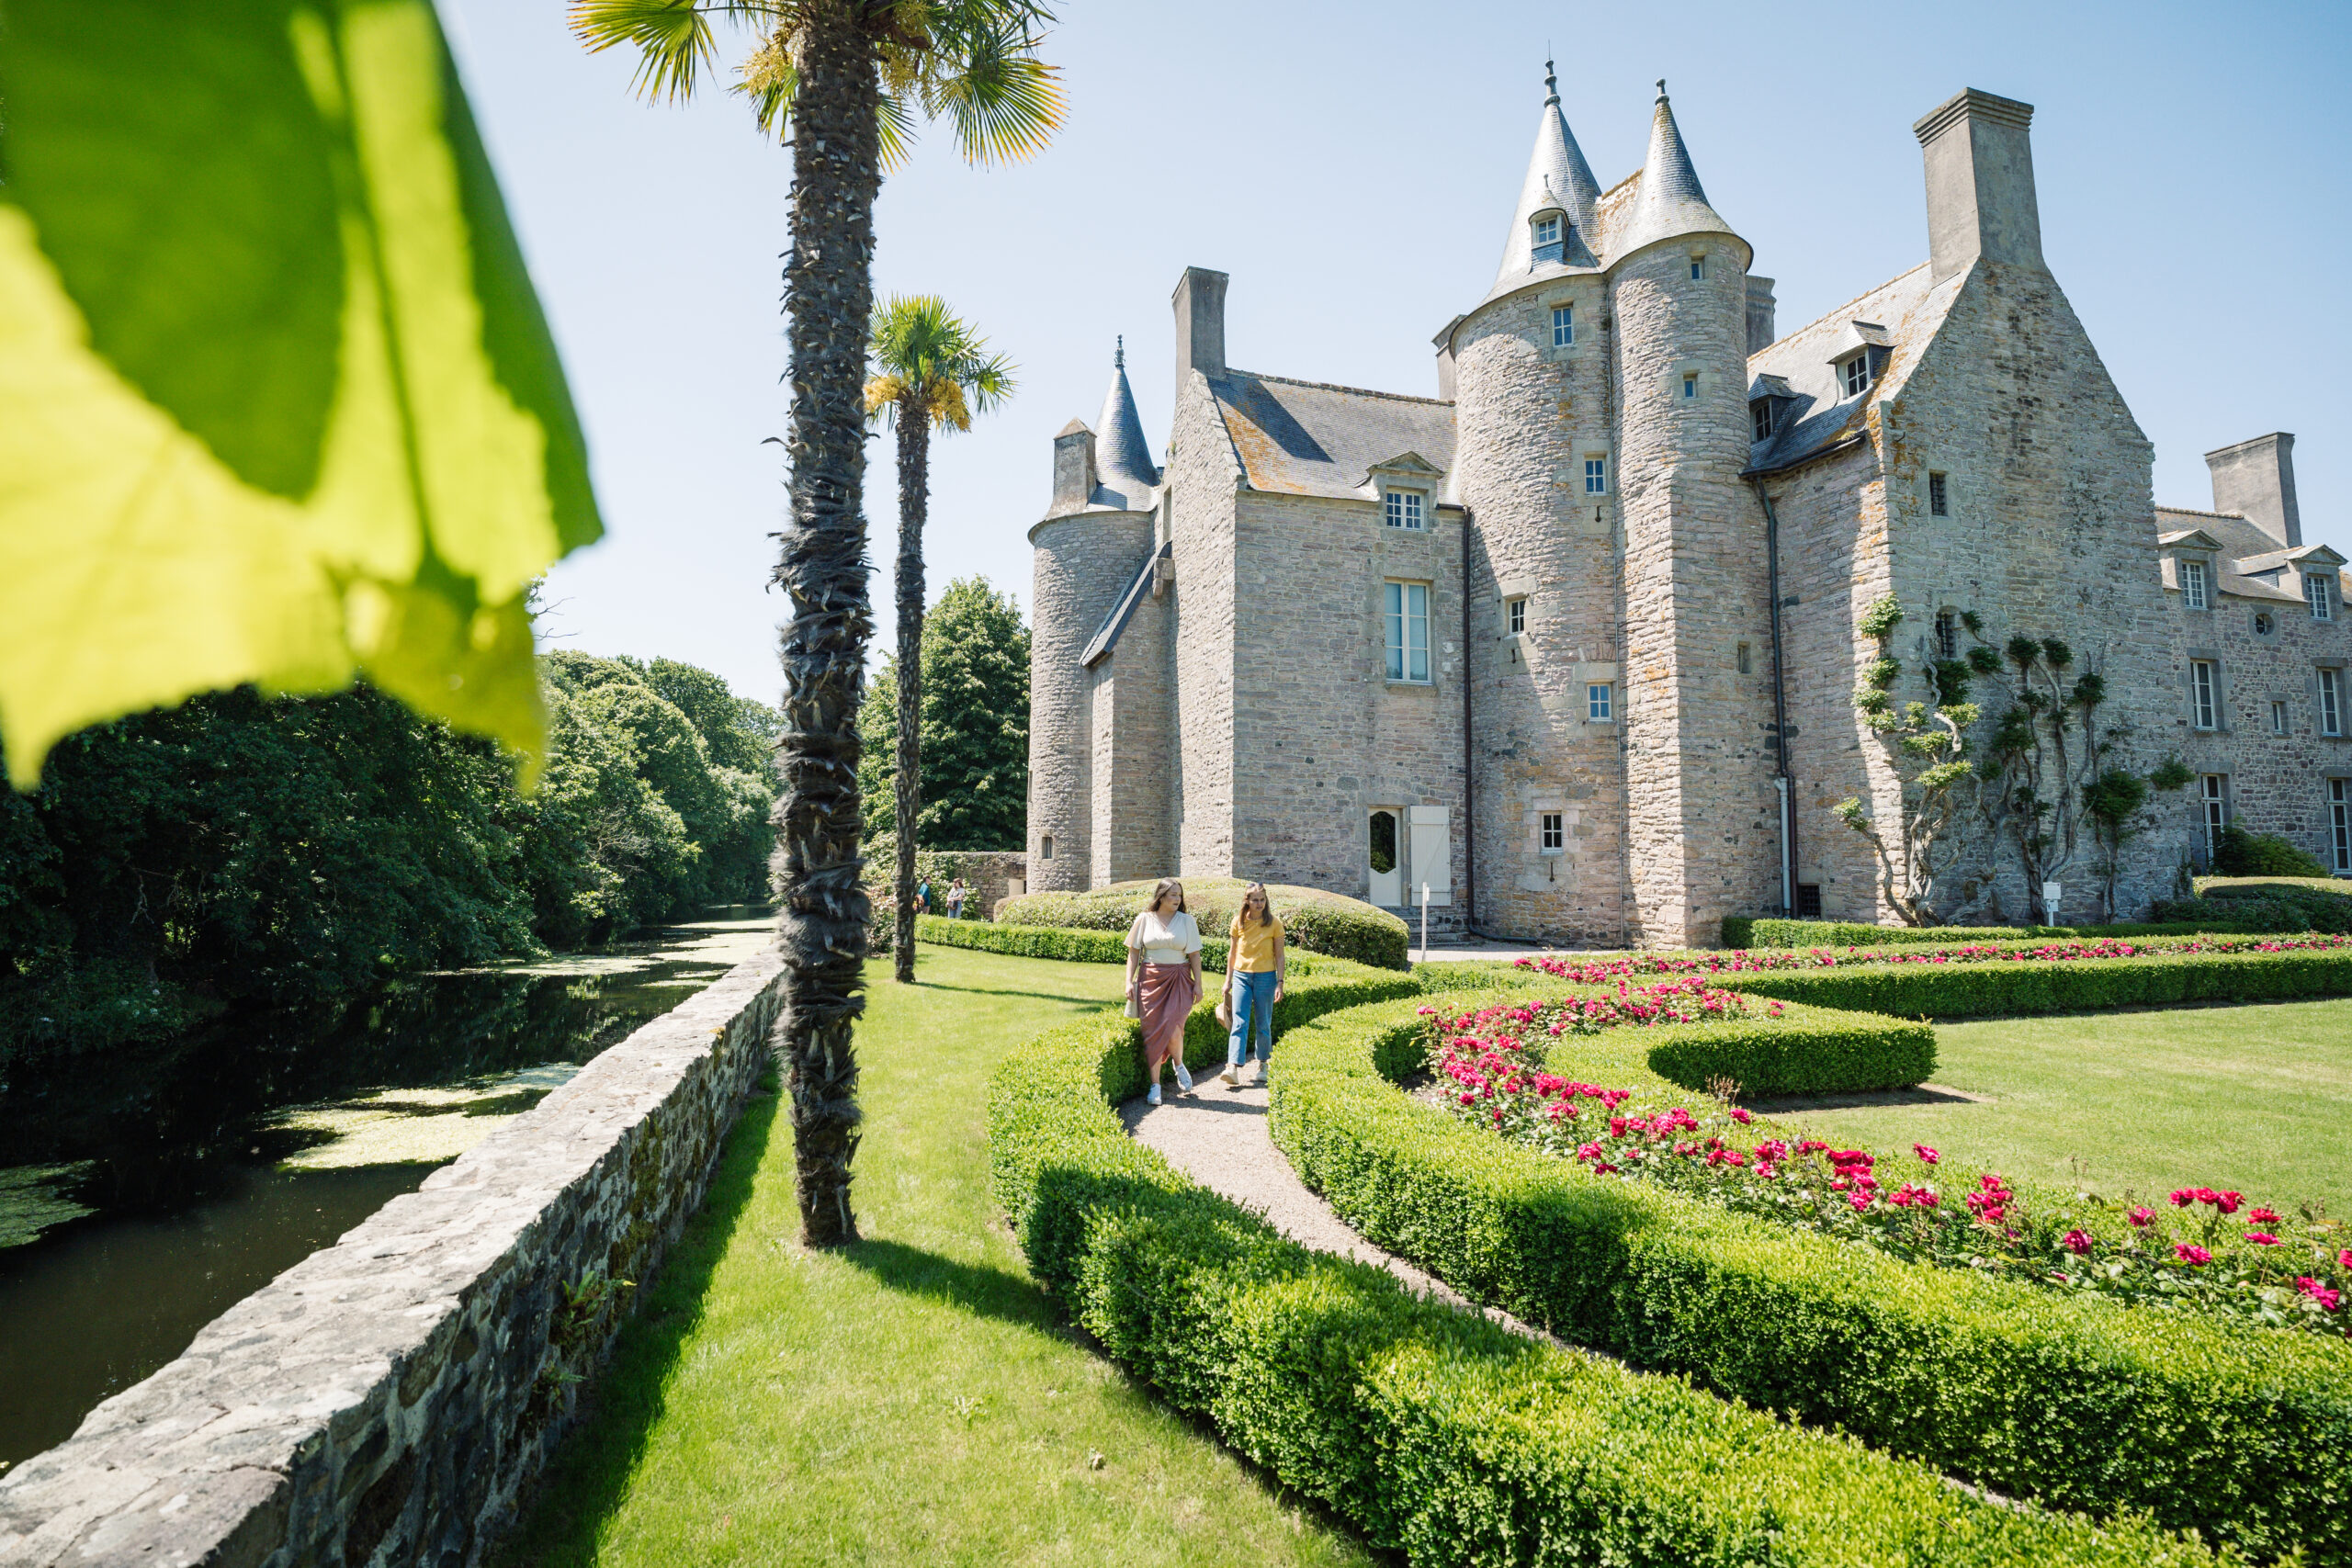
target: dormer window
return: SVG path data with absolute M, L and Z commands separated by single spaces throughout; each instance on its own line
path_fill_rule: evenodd
M 1556 207 L 1537 211 L 1531 218 L 1532 266 L 1565 262 L 1565 243 L 1568 231 L 1565 213 Z
M 1770 439 L 1774 433 L 1773 400 L 1770 398 L 1761 398 L 1750 401 L 1752 440 L 1759 442 Z
M 1424 497 L 1419 491 L 1391 490 L 1385 492 L 1384 507 L 1385 523 L 1389 527 L 1419 530 L 1424 527 Z
M 2184 602 L 2189 610 L 2203 611 L 2210 608 L 2206 566 L 2202 561 L 2182 560 L 2178 565 Z
M 1868 390 L 1871 383 L 1871 354 L 1866 350 L 1842 362 L 1838 368 L 1844 396 L 1850 398 L 1860 396 Z
M 2329 621 L 2333 619 L 2334 595 L 2332 592 L 2332 580 L 2330 576 L 2318 573 L 2305 573 L 2303 579 L 2306 601 L 2309 606 L 2311 618 L 2316 621 Z

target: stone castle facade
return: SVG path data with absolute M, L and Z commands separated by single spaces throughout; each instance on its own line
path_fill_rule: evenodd
M 1891 830 L 1903 788 L 1888 746 L 1853 705 L 1857 683 L 1883 649 L 1861 622 L 1890 593 L 1906 611 L 1885 649 L 1909 666 L 1958 651 L 1965 616 L 1996 647 L 2016 635 L 2062 638 L 2107 686 L 2095 717 L 2109 763 L 2144 773 L 2177 756 L 2197 775 L 2186 790 L 2160 793 L 2105 876 L 2086 840 L 2048 912 L 2013 850 L 1987 835 L 1939 886 L 1938 909 L 1988 919 L 2131 918 L 2172 889 L 2227 822 L 2278 834 L 2352 874 L 2352 650 L 2335 551 L 2303 544 L 2286 434 L 2214 451 L 2211 513 L 2155 506 L 2149 446 L 2042 257 L 2025 104 L 1968 90 L 1918 120 L 1930 212 L 1928 260 L 1786 336 L 1775 333 L 1773 284 L 1705 196 L 1660 84 L 1645 167 L 1602 190 L 1551 92 L 1492 288 L 1436 334 L 1439 397 L 1412 398 L 1238 370 L 1227 363 L 1224 274 L 1189 268 L 1174 290 L 1176 399 L 1164 469 L 1153 462 L 1121 360 L 1096 429 L 1074 421 L 1055 440 L 1053 502 L 1035 527 L 1028 885 L 1067 890 L 1174 873 L 1308 884 L 1400 908 L 1428 895 L 1442 923 L 1560 943 L 1713 944 L 1724 914 L 1781 911 L 1894 921 L 1880 856 L 1836 811 L 1849 797 Z M 1993 724 L 2006 681 L 1977 682 Z

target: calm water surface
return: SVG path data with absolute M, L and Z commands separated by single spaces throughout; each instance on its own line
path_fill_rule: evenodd
M 527 1108 L 586 1061 L 701 988 L 771 941 L 772 916 L 755 908 L 728 908 L 606 953 L 405 979 L 309 1034 L 184 1042 L 127 1064 L 80 1065 L 72 1081 L 14 1084 L 1 1104 L 0 1197 L 0 1470 L 64 1439 L 93 1404 L 144 1378 L 178 1355 L 205 1324 Z

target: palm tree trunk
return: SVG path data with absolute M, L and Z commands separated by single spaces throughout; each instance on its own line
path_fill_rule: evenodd
M 803 1244 L 824 1247 L 858 1239 L 849 1190 L 859 1122 L 852 1032 L 859 1013 L 869 904 L 861 884 L 857 716 L 871 626 L 862 497 L 865 458 L 863 386 L 872 293 L 873 207 L 879 183 L 877 57 L 865 0 L 809 0 L 803 6 L 799 82 L 793 109 L 794 177 L 785 286 L 792 399 L 787 437 L 791 514 L 774 578 L 789 598 L 781 651 L 786 680 L 776 864 L 786 1000 L 775 1040 L 788 1079 Z
M 910 985 L 915 979 L 914 947 L 917 826 L 921 805 L 921 641 L 924 604 L 924 577 L 922 538 L 927 510 L 929 413 L 919 398 L 901 400 L 897 419 L 900 519 L 896 574 L 897 664 L 897 725 L 895 769 L 897 914 L 894 979 Z

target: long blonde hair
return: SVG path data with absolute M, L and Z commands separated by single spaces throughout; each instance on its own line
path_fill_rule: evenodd
M 1263 915 L 1261 923 L 1267 926 L 1274 925 L 1276 920 L 1272 908 L 1271 897 L 1262 882 L 1253 882 L 1245 888 L 1234 920 L 1237 929 L 1247 922 L 1247 911 L 1250 895 L 1255 894 L 1261 902 Z
M 1162 878 L 1156 884 L 1147 908 L 1148 912 L 1156 912 L 1171 889 L 1177 893 L 1176 912 L 1187 912 L 1182 880 L 1177 878 Z

